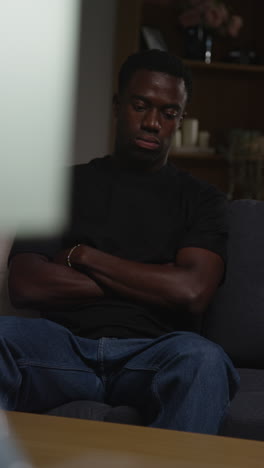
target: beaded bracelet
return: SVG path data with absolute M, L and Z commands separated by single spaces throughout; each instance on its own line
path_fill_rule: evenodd
M 76 248 L 80 246 L 80 244 L 78 244 L 73 247 L 71 249 L 67 257 L 67 264 L 69 267 L 73 267 L 72 266 L 70 259 L 70 258 L 73 252 Z

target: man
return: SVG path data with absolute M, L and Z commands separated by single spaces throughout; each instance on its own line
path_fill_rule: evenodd
M 113 155 L 74 168 L 71 227 L 61 240 L 16 242 L 10 254 L 9 286 L 11 299 L 16 306 L 42 310 L 43 319 L 1 318 L 1 337 L 2 371 L 0 395 L 7 410 L 43 411 L 70 401 L 86 399 L 106 402 L 114 406 L 125 404 L 139 408 L 146 425 L 188 431 L 216 434 L 237 386 L 238 378 L 231 362 L 220 347 L 203 338 L 193 330 L 223 278 L 227 234 L 225 217 L 226 199 L 217 189 L 178 170 L 166 160 L 175 131 L 180 126 L 191 90 L 191 83 L 188 73 L 179 59 L 164 52 L 153 50 L 131 55 L 120 69 L 118 94 L 114 98 L 114 111 L 116 119 L 116 140 Z

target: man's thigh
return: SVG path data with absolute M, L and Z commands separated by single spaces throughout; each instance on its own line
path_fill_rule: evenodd
M 83 340 L 76 337 L 67 329 L 50 321 L 43 319 L 32 319 L 13 317 L 0 317 L 0 366 L 2 374 L 0 394 L 8 409 L 13 405 L 16 410 L 35 411 L 45 410 L 75 399 L 88 399 L 102 401 L 104 394 L 104 387 L 102 381 L 96 374 L 96 368 L 97 344 L 95 340 Z
M 122 404 L 137 407 L 142 414 L 146 413 L 147 407 L 152 406 L 152 412 L 155 405 L 155 397 L 153 391 L 153 382 L 158 372 L 163 368 L 176 356 L 180 354 L 182 346 L 181 341 L 185 342 L 189 340 L 189 333 L 182 340 L 182 332 L 177 332 L 165 335 L 155 339 L 133 339 L 117 340 L 117 345 L 119 344 L 126 351 L 127 359 L 121 369 L 116 373 L 112 373 L 107 382 L 106 393 L 107 402 L 115 406 Z
M 219 362 L 223 362 L 228 367 L 233 368 L 232 363 L 222 349 L 217 345 L 195 333 L 187 332 L 174 332 L 160 337 L 153 340 L 143 340 L 141 349 L 125 363 L 124 367 L 116 374 L 110 377 L 107 389 L 107 402 L 113 405 L 122 404 L 131 405 L 136 407 L 140 410 L 141 414 L 145 414 L 147 423 L 156 416 L 160 408 L 159 396 L 156 389 L 158 381 L 162 386 L 166 385 L 179 394 L 186 385 L 186 381 L 201 365 L 208 366 L 208 374 Z

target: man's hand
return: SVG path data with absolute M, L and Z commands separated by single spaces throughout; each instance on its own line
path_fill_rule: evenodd
M 69 267 L 68 262 L 68 257 L 71 251 L 76 248 L 80 248 L 77 245 L 57 252 L 53 260 L 54 263 L 62 265 Z

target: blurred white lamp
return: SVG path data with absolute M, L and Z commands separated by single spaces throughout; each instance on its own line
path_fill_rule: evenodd
M 50 234 L 62 228 L 67 219 L 67 181 L 63 176 L 63 168 L 70 162 L 73 136 L 73 127 L 79 29 L 80 0 L 0 0 L 0 116 L 0 234 L 15 231 L 22 234 Z

